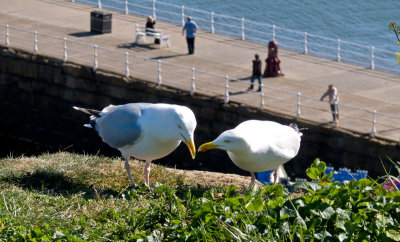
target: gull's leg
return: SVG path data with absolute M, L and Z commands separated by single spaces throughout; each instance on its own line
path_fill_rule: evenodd
M 254 172 L 250 172 L 251 176 L 251 181 L 248 189 L 251 189 L 255 181 L 255 176 Z
M 135 186 L 135 185 L 134 181 L 131 175 L 130 168 L 129 159 L 129 155 L 128 157 L 124 157 L 125 159 L 125 168 L 128 174 L 129 178 L 131 182 L 131 185 L 134 186 Z
M 146 160 L 145 168 L 144 169 L 145 179 L 145 183 L 149 188 L 149 180 L 150 168 L 151 160 Z
M 277 177 L 278 169 L 276 169 L 273 175 L 274 177 L 274 185 L 276 185 Z

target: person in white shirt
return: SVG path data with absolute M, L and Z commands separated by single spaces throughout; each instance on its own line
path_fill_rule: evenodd
M 338 103 L 339 100 L 337 88 L 332 85 L 334 84 L 329 84 L 328 89 L 321 97 L 320 99 L 321 101 L 327 96 L 329 96 L 329 101 L 333 119 L 332 122 L 336 122 L 336 124 L 339 120 L 339 116 Z

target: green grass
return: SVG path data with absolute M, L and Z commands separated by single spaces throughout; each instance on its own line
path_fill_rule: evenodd
M 319 183 L 302 182 L 294 185 L 298 193 L 289 193 L 282 185 L 256 187 L 248 191 L 241 191 L 236 186 L 208 188 L 186 181 L 183 176 L 154 165 L 151 174 L 151 181 L 159 181 L 152 184 L 152 193 L 143 184 L 143 163 L 132 161 L 132 172 L 139 183 L 139 187 L 131 188 L 123 164 L 122 160 L 96 156 L 60 153 L 30 157 L 8 158 L 0 160 L 0 240 L 9 241 L 79 241 L 83 240 L 102 241 L 134 241 L 138 240 L 149 241 L 299 241 L 361 241 L 365 240 L 380 241 L 400 240 L 400 193 L 396 191 L 387 191 L 374 180 L 365 179 L 344 184 L 330 182 L 330 177 L 321 175 L 325 169 L 325 163 L 316 160 L 306 172 L 312 179 L 318 179 Z

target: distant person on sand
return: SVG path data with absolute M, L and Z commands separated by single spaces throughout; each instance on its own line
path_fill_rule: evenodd
M 189 15 L 187 18 L 187 21 L 184 26 L 182 30 L 182 34 L 183 36 L 186 30 L 186 37 L 188 48 L 188 54 L 194 54 L 195 46 L 195 37 L 197 30 L 197 25 L 192 19 Z
M 155 27 L 154 27 L 156 23 L 156 20 L 151 17 L 153 16 L 149 16 L 147 17 L 146 26 L 146 32 L 154 32 Z M 158 44 L 160 43 L 160 39 L 156 38 L 155 37 L 154 43 Z
M 334 84 L 329 84 L 327 91 L 322 95 L 320 99 L 321 101 L 327 96 L 329 96 L 329 101 L 333 119 L 332 122 L 333 123 L 338 123 L 339 119 L 338 101 L 339 101 L 338 93 L 337 88 L 332 85 Z
M 253 90 L 254 86 L 254 81 L 256 77 L 258 80 L 259 87 L 257 91 L 261 91 L 262 83 L 262 75 L 261 71 L 262 66 L 262 62 L 260 59 L 258 54 L 255 54 L 255 59 L 251 62 L 253 63 L 252 68 L 252 73 L 250 87 L 246 90 Z

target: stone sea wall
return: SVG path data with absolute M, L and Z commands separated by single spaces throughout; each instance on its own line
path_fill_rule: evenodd
M 48 151 L 52 152 L 60 150 L 75 152 L 97 153 L 118 156 L 119 152 L 105 145 L 94 131 L 81 126 L 88 121 L 88 116 L 74 110 L 71 106 L 79 106 L 100 109 L 110 104 L 121 104 L 131 102 L 162 102 L 186 105 L 194 111 L 198 124 L 195 135 L 196 146 L 214 139 L 223 131 L 234 127 L 242 121 L 250 119 L 272 120 L 285 124 L 296 122 L 300 128 L 305 128 L 299 155 L 284 166 L 291 177 L 304 177 L 306 169 L 316 157 L 337 168 L 345 166 L 354 169 L 367 169 L 370 175 L 374 177 L 385 174 L 380 160 L 389 168 L 388 157 L 395 161 L 400 159 L 398 143 L 388 140 L 368 137 L 367 135 L 339 128 L 326 127 L 311 121 L 288 116 L 235 103 L 224 104 L 222 99 L 196 94 L 190 97 L 189 92 L 165 86 L 158 86 L 154 83 L 132 77 L 127 78 L 120 75 L 100 70 L 94 71 L 89 67 L 39 55 L 35 55 L 16 49 L 0 47 L 0 146 L 1 155 L 18 154 L 35 154 Z M 221 151 L 211 151 L 197 154 L 196 160 L 192 160 L 186 146 L 182 145 L 167 157 L 155 162 L 186 169 L 198 169 L 247 174 L 233 165 L 225 153 Z

